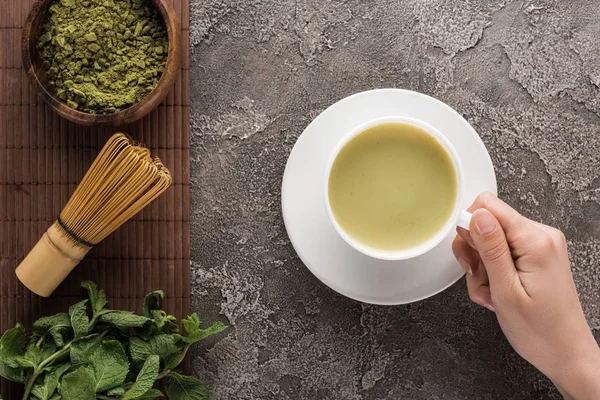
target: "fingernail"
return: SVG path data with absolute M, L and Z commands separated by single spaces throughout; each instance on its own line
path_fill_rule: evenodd
M 464 259 L 459 257 L 458 260 L 459 263 L 463 270 L 470 276 L 472 276 L 472 270 L 468 262 Z
M 497 225 L 496 219 L 486 210 L 476 212 L 474 215 L 475 219 L 475 226 L 478 234 L 483 236 L 488 234 L 494 231 Z
M 494 305 L 488 304 L 487 303 L 483 305 L 484 307 L 493 312 L 496 312 L 495 308 L 492 306 Z

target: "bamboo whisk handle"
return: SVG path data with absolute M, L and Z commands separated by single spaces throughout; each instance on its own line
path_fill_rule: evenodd
M 16 274 L 20 281 L 30 290 L 40 296 L 47 297 L 51 294 L 66 277 L 80 262 L 92 248 L 74 242 L 68 238 L 67 234 L 61 230 L 59 223 L 54 223 L 44 234 L 35 246 L 16 269 Z

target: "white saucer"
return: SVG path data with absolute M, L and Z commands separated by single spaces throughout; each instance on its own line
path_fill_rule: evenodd
M 328 218 L 324 202 L 324 175 L 330 155 L 340 138 L 355 127 L 372 119 L 387 116 L 406 116 L 422 120 L 441 131 L 453 144 L 463 163 L 465 178 L 464 197 L 461 201 L 461 207 L 467 208 L 479 193 L 484 191 L 497 192 L 495 173 L 487 150 L 475 131 L 466 120 L 450 107 L 431 97 L 415 92 L 397 89 L 381 89 L 356 94 L 337 102 L 319 115 L 305 130 L 297 141 L 289 157 L 282 182 L 282 208 L 285 225 L 292 244 L 301 259 L 313 274 L 332 289 L 348 297 L 367 303 L 387 305 L 405 304 L 421 300 L 441 292 L 457 281 L 463 274 L 451 251 L 451 244 L 455 235 L 454 231 L 437 247 L 420 257 L 405 261 L 385 261 L 369 258 L 350 247 L 337 233 Z

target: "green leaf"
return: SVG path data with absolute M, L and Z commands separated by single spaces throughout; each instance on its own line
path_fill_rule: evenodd
M 97 348 L 90 361 L 90 370 L 95 381 L 95 392 L 98 393 L 113 388 L 122 384 L 125 380 L 129 371 L 129 363 L 121 344 L 117 341 L 113 340 L 103 341 L 100 347 Z
M 89 363 L 94 352 L 99 348 L 101 343 L 101 339 L 99 335 L 92 335 L 87 337 L 81 338 L 73 341 L 70 348 L 70 360 L 73 365 L 85 364 Z
M 60 313 L 53 316 L 43 317 L 36 321 L 33 326 L 37 336 L 40 337 L 48 335 L 52 337 L 57 347 L 61 347 L 65 344 L 65 340 L 67 340 L 71 337 L 72 333 L 71 321 L 70 316 L 66 313 Z
M 168 315 L 162 310 L 150 310 L 151 317 L 155 323 L 157 330 L 161 330 L 166 333 L 179 333 L 179 327 L 176 318 L 172 316 Z
M 56 346 L 52 342 L 48 342 L 39 347 L 34 343 L 30 343 L 25 354 L 21 360 L 22 366 L 27 367 L 36 367 L 56 352 Z
M 70 364 L 66 363 L 59 366 L 51 371 L 46 373 L 43 377 L 38 378 L 32 389 L 32 394 L 36 396 L 40 400 L 49 400 L 54 394 L 58 386 L 59 381 L 62 375 L 70 368 Z
M 152 387 L 157 378 L 159 369 L 159 357 L 156 355 L 152 355 L 146 360 L 133 385 L 125 394 L 122 398 L 122 400 L 129 400 L 138 399 L 149 391 Z
M 21 367 L 15 368 L 8 366 L 4 362 L 0 361 L 0 376 L 11 381 L 24 383 L 25 379 L 23 373 L 24 372 Z
M 169 370 L 176 369 L 177 366 L 182 362 L 185 357 L 186 354 L 189 347 L 190 346 L 187 346 L 180 349 L 179 352 L 165 357 L 164 362 L 164 368 Z
M 163 332 L 171 334 L 172 333 L 179 333 L 179 326 L 175 317 L 171 315 L 168 315 L 164 320 L 164 324 L 163 329 L 162 327 Z
M 135 400 L 140 400 L 155 399 L 163 396 L 163 393 L 158 390 L 153 388 L 148 391 L 141 396 L 140 397 L 136 397 Z
M 153 320 L 155 324 L 156 328 L 160 329 L 164 326 L 165 322 L 166 313 L 164 311 L 160 310 L 151 310 L 147 313 L 149 314 L 147 317 Z
M 199 318 L 196 313 L 194 313 L 186 318 L 182 320 L 183 326 L 188 335 L 186 339 L 185 339 L 188 344 L 192 344 L 198 341 L 206 338 L 210 336 L 221 332 L 227 328 L 227 326 L 220 322 L 216 322 L 206 329 L 200 329 L 200 322 Z
M 14 328 L 9 329 L 4 333 L 0 339 L 0 362 L 6 366 L 13 369 L 22 367 L 19 359 L 25 354 L 26 340 L 26 334 L 25 329 L 21 324 L 17 324 Z
M 149 318 L 155 323 L 151 325 L 149 330 L 145 332 L 143 331 L 138 331 L 139 334 L 144 337 L 147 338 L 155 334 L 160 331 L 164 333 L 179 333 L 179 327 L 177 321 L 175 317 L 167 314 L 164 310 L 149 310 Z
M 96 383 L 94 378 L 90 371 L 84 367 L 80 367 L 79 369 L 64 376 L 59 387 L 59 392 L 62 396 L 62 400 L 96 400 L 95 389 Z
M 102 315 L 100 318 L 101 321 L 112 325 L 119 329 L 123 330 L 127 330 L 131 328 L 138 328 L 143 326 L 151 320 L 148 317 L 140 316 L 128 311 L 115 311 Z
M 130 337 L 130 352 L 132 360 L 136 366 L 141 366 L 147 358 L 153 355 L 158 355 L 161 361 L 162 361 L 171 356 L 178 353 L 181 349 L 176 345 L 177 339 L 176 335 L 160 334 L 150 338 L 149 340 L 144 340 L 136 336 Z
M 164 299 L 164 292 L 161 290 L 156 290 L 144 296 L 143 307 L 143 314 L 145 317 L 152 318 L 150 311 L 158 308 L 159 304 L 159 300 Z
M 89 300 L 84 300 L 73 305 L 69 309 L 69 313 L 73 330 L 76 338 L 88 335 L 89 319 L 86 313 L 87 309 L 86 305 Z
M 120 396 L 124 394 L 125 393 L 125 389 L 121 386 L 118 386 L 107 391 L 106 394 L 108 396 Z
M 208 395 L 206 389 L 203 383 L 194 377 L 182 375 L 174 372 L 171 372 L 165 379 L 165 384 L 164 389 L 169 400 L 208 400 Z
M 97 288 L 96 284 L 90 281 L 85 281 L 80 284 L 84 288 L 88 291 L 89 298 L 93 316 L 95 316 L 101 312 L 105 307 L 108 303 L 104 290 Z

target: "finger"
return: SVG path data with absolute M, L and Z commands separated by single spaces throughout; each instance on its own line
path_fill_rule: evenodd
M 489 278 L 491 293 L 495 292 L 503 297 L 515 295 L 511 292 L 516 289 L 518 294 L 525 294 L 518 275 L 507 239 L 500 223 L 492 213 L 485 209 L 479 209 L 474 212 L 470 226 L 471 233 L 475 246 L 484 265 Z
M 492 303 L 488 276 L 477 251 L 466 242 L 461 236 L 457 236 L 453 242 L 452 247 L 454 253 L 460 265 L 467 274 L 467 286 L 470 299 L 474 302 L 493 311 L 495 311 Z
M 475 268 L 479 265 L 480 261 L 479 255 L 476 250 L 472 247 L 460 236 L 456 236 L 453 242 L 452 247 L 453 252 L 459 264 L 464 271 L 468 275 L 472 275 Z
M 500 224 L 504 233 L 514 259 L 518 259 L 537 246 L 542 245 L 545 232 L 541 231 L 532 221 L 523 216 L 503 201 L 491 193 L 486 192 L 479 195 L 475 201 L 472 207 L 483 208 L 489 211 L 497 220 Z
M 476 248 L 472 239 L 469 231 L 463 228 L 459 227 L 457 227 L 457 234 L 466 242 L 473 248 Z
M 474 302 L 490 310 L 495 312 L 495 309 L 493 305 L 487 272 L 483 265 L 481 265 L 476 269 L 474 270 L 473 274 L 467 277 L 467 286 L 470 299 Z
M 473 203 L 466 211 L 472 213 L 476 210 L 480 208 L 484 208 L 486 196 L 494 196 L 492 193 L 488 192 L 483 192 L 478 195 Z
M 483 192 L 476 198 L 474 202 L 466 211 L 472 213 L 480 208 L 485 208 L 485 201 L 488 196 L 495 196 L 488 192 Z M 457 232 L 471 247 L 476 248 L 473 241 L 469 230 L 457 226 Z
M 479 195 L 471 207 L 474 211 L 481 208 L 484 208 L 491 212 L 499 221 L 505 231 L 522 223 L 526 218 L 524 217 L 503 201 L 491 193 L 489 192 L 484 192 Z

